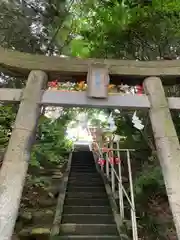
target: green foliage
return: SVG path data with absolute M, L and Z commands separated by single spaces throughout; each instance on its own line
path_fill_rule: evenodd
M 45 117 L 46 116 L 41 116 L 39 122 L 37 137 L 37 139 L 33 147 L 33 151 L 31 153 L 31 158 L 30 165 L 33 166 L 40 167 L 42 161 L 43 163 L 43 159 L 47 159 L 52 163 L 58 164 L 64 161 L 65 158 L 67 158 L 68 154 L 72 147 L 72 142 L 65 138 L 65 134 L 66 128 L 68 123 L 71 118 L 67 111 L 65 114 L 58 119 L 52 123 L 52 120 Z M 1 149 L 5 149 L 8 143 L 12 128 L 15 119 L 16 113 L 16 108 L 11 105 L 2 106 L 0 108 L 0 139 Z
M 4 47 L 13 48 L 17 49 L 21 51 L 30 52 L 35 52 L 40 51 L 40 46 L 38 43 L 38 39 L 31 33 L 31 29 L 32 19 L 29 18 L 25 16 L 21 9 L 12 3 L 8 2 L 9 1 L 5 2 L 1 3 L 0 22 L 0 45 Z M 16 36 L 21 36 L 20 38 Z
M 73 39 L 70 44 L 71 50 L 71 55 L 77 57 L 88 57 L 90 53 L 89 52 L 88 43 L 81 39 Z
M 12 105 L 2 106 L 4 105 L 0 106 L 0 145 L 2 149 L 5 149 L 6 145 L 7 146 L 13 123 L 15 118 L 15 114 L 14 107 Z
M 67 112 L 59 118 L 53 122 L 52 121 L 52 120 L 45 117 L 46 116 L 41 116 L 39 123 L 38 130 L 38 138 L 33 148 L 33 150 L 31 154 L 31 163 L 30 161 L 31 166 L 40 166 L 42 161 L 46 159 L 52 163 L 58 164 L 64 160 L 64 158 L 67 158 L 68 154 L 72 147 L 72 142 L 71 142 L 65 137 L 65 133 L 67 125 L 70 119 L 70 117 Z
M 29 186 L 33 186 L 42 188 L 44 189 L 49 187 L 50 185 L 50 183 L 48 179 L 47 181 L 47 177 L 43 177 L 39 176 L 38 177 L 30 175 L 28 175 L 28 178 L 27 176 Z
M 60 53 L 67 47 L 72 38 L 70 36 L 72 25 L 71 18 L 69 14 L 71 5 L 72 5 L 71 1 L 64 0 L 62 1 L 55 0 L 47 1 L 42 0 L 34 1 L 29 1 L 25 0 L 21 1 L 16 0 L 12 1 L 4 1 L 1 3 L 0 22 L 0 46 L 16 49 L 24 52 L 39 53 L 47 53 L 50 55 L 55 52 Z M 68 47 L 66 51 L 69 51 Z
M 160 166 L 155 166 L 157 165 L 150 166 L 146 163 L 139 174 L 134 181 L 134 184 L 135 198 L 139 198 L 139 199 L 143 197 L 144 198 L 149 197 L 149 195 L 157 194 L 157 190 L 158 191 L 164 192 L 164 182 Z
M 89 1 L 85 1 L 85 4 L 81 3 L 81 17 L 77 20 L 79 24 L 79 34 L 83 37 L 84 41 L 90 43 L 85 47 L 89 49 L 90 56 L 99 57 L 105 57 L 130 59 L 149 60 L 155 59 L 158 57 L 164 58 L 168 56 L 170 58 L 178 56 L 179 50 L 179 37 L 180 33 L 179 29 L 179 17 L 180 19 L 179 10 L 180 4 L 177 0 L 169 1 L 154 1 L 151 3 L 148 1 L 124 1 L 125 5 L 122 1 L 97 1 L 93 4 L 89 3 Z M 78 11 L 79 4 L 76 10 Z

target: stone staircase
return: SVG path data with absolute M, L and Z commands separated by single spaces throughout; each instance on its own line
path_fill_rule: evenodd
M 98 172 L 95 165 L 93 158 L 92 152 L 88 151 L 76 151 L 78 152 L 73 152 L 72 161 L 67 187 L 63 210 L 61 223 L 60 228 L 60 234 L 55 239 L 59 240 L 74 239 L 81 239 L 88 240 L 101 239 L 105 240 L 116 239 L 120 239 L 119 235 L 109 201 L 107 195 L 102 177 Z

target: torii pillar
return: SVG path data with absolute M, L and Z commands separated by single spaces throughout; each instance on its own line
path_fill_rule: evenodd
M 40 115 L 40 103 L 42 95 L 42 88 L 46 85 L 47 77 L 46 73 L 39 71 L 32 71 L 29 76 L 26 87 L 23 92 L 23 94 L 20 105 L 17 115 L 14 128 L 12 132 L 8 147 L 4 159 L 3 164 L 0 171 L 0 240 L 10 240 L 14 230 L 22 193 L 27 172 L 29 162 L 30 158 L 30 153 L 32 145 L 34 141 L 35 133 L 39 115 Z
M 177 135 L 168 105 L 163 86 L 160 78 L 154 77 L 150 77 L 145 80 L 144 85 L 145 91 L 148 96 L 150 104 L 150 108 L 149 113 L 155 140 L 157 153 L 161 166 L 166 188 L 167 193 L 170 205 L 172 212 L 177 233 L 178 239 L 180 239 L 180 148 L 179 141 Z

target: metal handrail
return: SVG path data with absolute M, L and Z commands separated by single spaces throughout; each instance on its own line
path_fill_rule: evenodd
M 120 160 L 120 152 L 126 152 L 127 161 L 129 177 L 130 193 L 130 198 L 122 183 L 122 178 L 121 163 L 119 160 L 118 165 L 118 174 L 114 166 L 114 165 L 110 160 L 110 159 L 107 152 L 106 155 L 106 173 L 104 170 L 104 165 L 101 165 L 101 170 L 111 183 L 111 188 L 114 198 L 115 196 L 115 177 L 118 183 L 118 188 L 119 206 L 120 210 L 119 215 L 120 213 L 121 220 L 124 220 L 124 202 L 123 195 L 125 196 L 130 206 L 131 210 L 132 233 L 133 240 L 138 240 L 137 222 L 136 218 L 136 214 L 134 196 L 133 183 L 132 176 L 131 163 L 130 152 L 136 150 L 132 149 L 120 149 L 119 146 L 119 142 L 115 142 L 117 147 L 115 150 L 113 147 L 113 142 L 111 142 L 111 146 L 109 149 L 112 153 L 112 157 L 114 157 L 114 152 L 117 151 L 117 155 Z M 99 157 L 102 157 L 103 155 L 101 148 L 100 148 L 98 143 L 96 141 L 97 145 L 97 148 Z M 111 178 L 110 180 L 109 174 L 111 170 Z

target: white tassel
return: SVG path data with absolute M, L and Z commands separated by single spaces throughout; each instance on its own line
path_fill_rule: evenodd
M 142 123 L 142 122 L 136 114 L 136 111 L 135 111 L 132 118 L 132 122 L 134 127 L 140 130 L 143 130 L 144 126 Z

